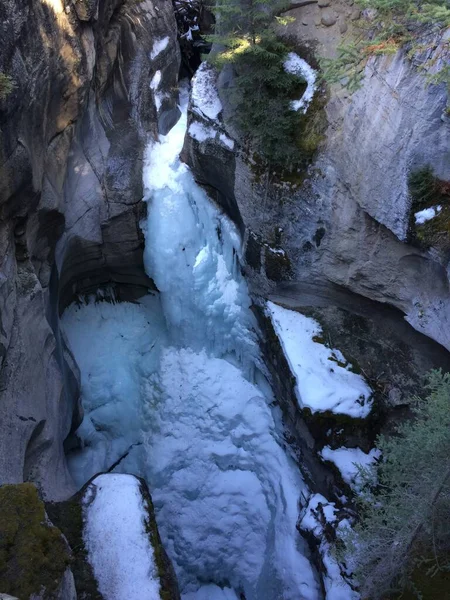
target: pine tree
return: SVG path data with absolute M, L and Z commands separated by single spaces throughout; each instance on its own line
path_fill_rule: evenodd
M 233 106 L 234 124 L 249 142 L 252 150 L 272 167 L 283 170 L 291 170 L 302 161 L 309 161 L 314 151 L 301 152 L 301 141 L 298 134 L 302 129 L 300 115 L 289 106 L 292 100 L 300 97 L 304 89 L 304 82 L 296 75 L 286 72 L 283 64 L 291 48 L 276 35 L 276 26 L 286 24 L 291 20 L 280 16 L 286 5 L 286 1 L 260 0 L 219 0 L 215 9 L 217 21 L 216 32 L 210 38 L 216 45 L 217 50 L 210 59 L 219 67 L 231 63 L 234 68 L 233 86 L 229 91 L 229 99 Z
M 353 567 L 364 598 L 378 599 L 383 598 L 393 589 L 405 586 L 419 559 L 431 559 L 435 569 L 449 569 L 450 531 L 448 520 L 450 502 L 450 374 L 443 375 L 439 370 L 430 373 L 427 389 L 429 393 L 425 400 L 415 400 L 414 407 L 415 419 L 398 427 L 396 436 L 378 438 L 377 447 L 382 451 L 382 459 L 375 471 L 360 470 L 366 482 L 365 489 L 359 500 L 361 519 L 352 532 L 348 531 L 344 538 L 346 548 L 344 555 Z

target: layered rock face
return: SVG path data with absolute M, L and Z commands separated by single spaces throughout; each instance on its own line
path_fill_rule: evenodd
M 77 368 L 58 330 L 58 313 L 76 296 L 109 284 L 131 284 L 134 290 L 151 286 L 142 265 L 143 239 L 139 226 L 142 210 L 142 152 L 149 135 L 166 131 L 177 117 L 177 110 L 170 92 L 177 84 L 179 59 L 172 3 L 161 0 L 140 2 L 115 0 L 63 2 L 59 0 L 5 0 L 0 8 L 2 50 L 0 56 L 0 71 L 10 76 L 15 88 L 0 101 L 0 356 L 0 483 L 34 480 L 47 498 L 62 499 L 74 491 L 64 458 L 63 441 L 80 420 Z
M 268 173 L 261 175 L 249 159 L 239 148 L 239 140 L 230 124 L 225 90 L 229 80 L 226 73 L 221 74 L 218 84 L 224 108 L 220 122 L 212 123 L 193 108 L 190 121 L 201 121 L 204 127 L 216 127 L 217 135 L 201 141 L 191 136 L 185 143 L 184 158 L 192 167 L 199 182 L 217 190 L 216 199 L 226 210 L 237 213 L 244 224 L 249 279 L 255 292 L 264 296 L 273 295 L 300 307 L 304 301 L 303 294 L 326 296 L 328 304 L 339 304 L 340 289 L 344 288 L 364 297 L 394 306 L 402 311 L 414 328 L 450 349 L 450 301 L 448 275 L 448 257 L 431 249 L 427 251 L 406 243 L 411 206 L 408 184 L 409 173 L 429 165 L 441 180 L 450 181 L 450 120 L 446 111 L 447 93 L 445 84 L 428 85 L 426 77 L 442 67 L 448 59 L 448 32 L 442 38 L 427 40 L 429 50 L 411 61 L 405 53 L 374 59 L 367 66 L 362 89 L 353 95 L 333 89 L 324 110 L 328 124 L 317 157 L 306 173 L 303 181 L 295 186 L 280 183 Z M 330 56 L 334 48 L 325 47 L 326 31 L 321 24 L 302 18 L 302 11 L 321 11 L 317 6 L 291 11 L 297 19 L 290 31 L 304 47 L 313 44 L 319 53 Z M 224 147 L 219 141 L 222 130 L 236 140 L 234 149 Z M 214 175 L 217 169 L 227 173 L 227 185 Z M 339 35 L 328 43 L 337 47 Z M 423 71 L 419 65 L 433 65 Z

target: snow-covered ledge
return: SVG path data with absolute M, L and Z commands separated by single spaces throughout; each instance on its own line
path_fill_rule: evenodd
M 336 414 L 347 415 L 354 418 L 365 418 L 369 415 L 372 405 L 372 391 L 360 375 L 352 371 L 352 367 L 339 350 L 328 348 L 321 339 L 323 335 L 322 329 L 317 321 L 298 312 L 284 308 L 269 301 L 266 309 L 296 381 L 295 390 L 300 409 L 307 408 L 313 413 L 329 411 Z
M 161 600 L 166 582 L 161 581 L 166 574 L 161 572 L 161 566 L 156 556 L 161 556 L 162 547 L 155 548 L 160 542 L 152 512 L 152 508 L 142 489 L 143 483 L 134 475 L 112 474 L 97 475 L 87 487 L 82 500 L 84 525 L 83 536 L 88 555 L 100 592 L 105 600 L 121 600 L 139 598 L 150 600 Z M 179 600 L 179 595 L 175 585 L 170 599 Z
M 223 108 L 217 89 L 217 79 L 218 73 L 214 67 L 205 61 L 199 67 L 192 81 L 191 98 L 191 117 L 188 129 L 188 134 L 199 143 L 205 142 L 208 140 L 214 140 L 227 149 L 233 151 L 235 143 L 226 133 L 220 119 Z

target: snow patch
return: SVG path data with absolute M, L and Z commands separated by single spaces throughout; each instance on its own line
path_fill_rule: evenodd
M 331 411 L 337 414 L 346 414 L 352 417 L 361 418 L 367 417 L 371 408 L 371 390 L 360 375 L 354 373 L 350 370 L 351 366 L 346 360 L 340 351 L 327 348 L 324 344 L 313 339 L 322 335 L 321 326 L 313 319 L 305 316 L 295 311 L 286 309 L 271 302 L 267 302 L 267 309 L 292 371 L 295 376 L 297 397 L 301 408 L 308 407 L 313 412 Z
M 180 36 L 181 38 L 185 38 L 190 41 L 192 42 L 193 41 L 193 37 L 192 33 L 196 31 L 199 31 L 199 26 L 197 25 L 193 25 L 195 26 L 190 26 L 188 27 L 188 31 Z
M 296 111 L 300 111 L 305 113 L 312 99 L 316 89 L 316 85 L 317 73 L 305 60 L 301 58 L 294 52 L 290 52 L 287 57 L 284 63 L 284 68 L 286 72 L 296 75 L 305 80 L 307 87 L 304 93 L 300 99 L 291 102 L 291 108 Z
M 88 487 L 83 498 L 83 509 L 84 523 L 83 538 L 100 592 L 105 600 L 118 600 L 144 598 L 148 600 L 160 600 L 160 584 L 152 546 L 144 522 L 148 517 L 136 477 L 129 475 L 106 474 L 97 476 Z
M 154 91 L 154 95 L 155 105 L 158 112 L 160 108 L 165 95 L 157 92 L 156 90 L 157 90 L 160 84 L 161 80 L 161 72 L 159 69 L 154 75 L 150 83 L 150 88 Z
M 154 75 L 152 79 L 151 78 L 150 87 L 153 90 L 159 89 L 158 88 L 161 81 L 161 71 L 159 70 L 157 70 Z
M 217 92 L 216 83 L 217 74 L 214 68 L 206 62 L 202 62 L 192 81 L 192 89 L 191 96 L 193 108 L 202 115 L 212 120 L 216 120 L 223 107 Z
M 333 462 L 339 470 L 344 481 L 358 492 L 360 486 L 359 477 L 359 467 L 370 467 L 380 455 L 380 451 L 376 449 L 372 449 L 368 454 L 364 453 L 360 448 L 339 448 L 334 450 L 327 446 L 320 452 L 320 456 L 325 460 Z
M 219 137 L 220 141 L 231 150 L 235 149 L 234 148 L 234 140 L 233 140 L 226 135 L 222 133 Z
M 155 41 L 151 52 L 150 57 L 153 61 L 158 55 L 166 49 L 169 43 L 169 37 L 165 37 L 163 38 Z
M 193 121 L 190 125 L 188 131 L 189 135 L 193 138 L 200 142 L 204 142 L 208 139 L 214 139 L 216 135 L 216 131 L 212 128 L 202 124 L 197 121 Z
M 440 204 L 436 206 L 427 208 L 421 211 L 415 213 L 415 221 L 416 225 L 421 225 L 437 216 L 443 208 Z

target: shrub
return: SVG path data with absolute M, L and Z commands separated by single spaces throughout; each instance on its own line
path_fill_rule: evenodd
M 348 88 L 351 93 L 360 87 L 364 73 L 364 68 L 368 58 L 375 55 L 394 53 L 408 42 L 412 42 L 412 51 L 415 47 L 414 42 L 424 31 L 423 24 L 426 29 L 434 28 L 438 30 L 444 29 L 450 25 L 450 6 L 447 0 L 433 0 L 423 3 L 418 0 L 356 0 L 362 8 L 376 9 L 376 16 L 369 29 L 363 32 L 362 39 L 356 42 L 344 43 L 339 45 L 336 59 L 321 59 L 320 64 L 322 69 L 324 81 L 328 83 L 340 83 Z M 444 81 L 450 86 L 450 72 L 445 65 L 441 72 L 430 79 L 430 83 L 438 83 Z
M 15 83 L 11 77 L 0 71 L 0 100 L 4 99 L 12 92 L 15 87 Z
M 425 557 L 433 563 L 434 570 L 448 570 L 450 566 L 450 530 L 448 519 L 450 504 L 450 374 L 444 374 L 440 371 L 432 371 L 427 384 L 428 395 L 424 400 L 416 399 L 414 403 L 414 419 L 399 426 L 396 435 L 388 438 L 382 436 L 378 438 L 377 447 L 382 451 L 382 458 L 375 470 L 377 484 L 373 485 L 374 471 L 360 470 L 366 483 L 362 494 L 359 499 L 360 520 L 353 531 L 348 531 L 344 538 L 345 549 L 344 555 L 353 566 L 356 579 L 360 585 L 362 597 L 376 599 L 385 598 L 390 591 L 404 587 L 421 560 Z

